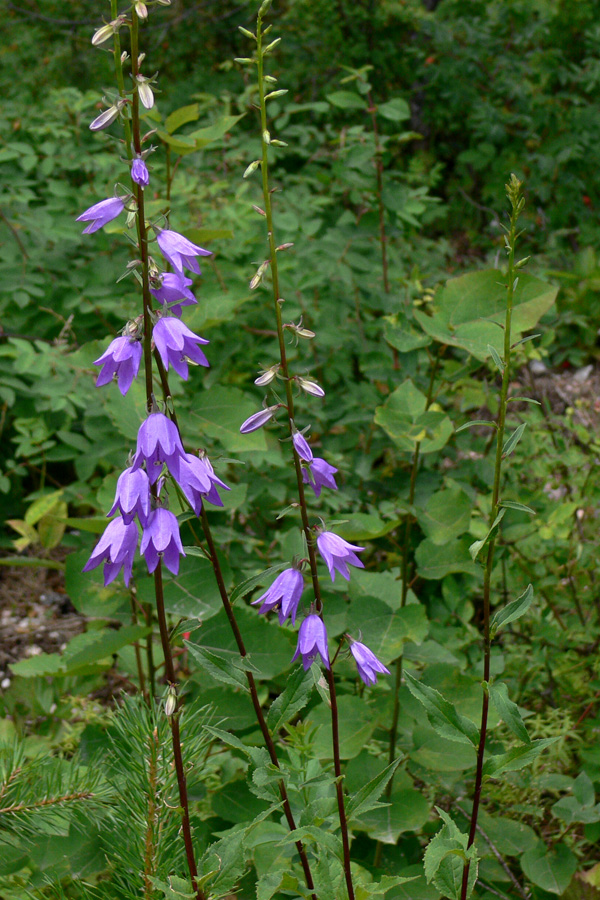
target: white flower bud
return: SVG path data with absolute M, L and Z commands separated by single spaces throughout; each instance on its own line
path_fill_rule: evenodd
M 92 38 L 91 42 L 93 46 L 98 46 L 110 39 L 114 34 L 114 30 L 111 23 L 102 27 L 95 32 Z
M 244 179 L 254 173 L 261 164 L 261 160 L 255 160 L 250 164 L 249 164 L 244 173 L 243 176 Z
M 255 379 L 254 383 L 259 386 L 269 385 L 276 377 L 280 367 L 280 364 L 276 364 L 268 369 L 263 370 L 259 377 Z
M 167 717 L 171 717 L 175 713 L 177 704 L 177 698 L 175 689 L 173 686 L 169 686 L 168 695 L 165 701 L 165 713 Z
M 148 15 L 148 10 L 146 4 L 142 0 L 138 0 L 135 4 L 135 11 L 139 19 L 143 20 L 147 19 Z
M 147 109 L 152 109 L 154 102 L 154 97 L 153 92 L 146 78 L 141 75 L 137 75 L 136 78 L 139 98 L 143 106 Z
M 125 104 L 126 100 L 119 100 L 116 105 L 110 107 L 93 120 L 89 127 L 90 130 L 95 131 L 101 130 L 111 125 L 118 117 L 122 108 Z
M 296 380 L 302 390 L 311 395 L 318 397 L 325 397 L 325 391 L 314 381 L 300 376 L 296 376 Z

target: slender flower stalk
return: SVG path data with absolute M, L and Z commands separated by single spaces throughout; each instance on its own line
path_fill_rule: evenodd
M 257 25 L 257 60 L 262 152 L 260 162 L 263 193 L 263 208 L 265 215 L 269 247 L 269 260 L 263 271 L 270 267 L 272 283 L 272 291 L 280 358 L 280 372 L 285 388 L 289 436 L 292 441 L 295 433 L 294 416 L 294 401 L 285 343 L 281 308 L 282 302 L 279 283 L 277 248 L 274 231 L 269 174 L 268 148 L 272 141 L 268 128 L 265 93 L 264 63 L 265 51 L 263 47 L 263 16 L 270 4 L 264 2 L 259 9 Z M 349 900 L 355 899 L 350 860 L 350 843 L 345 808 L 340 754 L 339 721 L 335 683 L 331 667 L 326 669 L 331 704 L 332 738 L 336 792 L 342 840 L 344 874 Z M 297 489 L 302 526 L 306 541 L 312 585 L 314 591 L 316 615 L 322 620 L 323 609 L 314 536 L 309 523 L 301 459 L 297 452 L 291 451 L 296 475 Z
M 500 492 L 506 415 L 511 372 L 511 327 L 514 293 L 518 279 L 516 275 L 519 265 L 515 263 L 515 248 L 517 237 L 517 221 L 525 203 L 522 193 L 522 184 L 513 173 L 506 189 L 511 208 L 510 223 L 505 240 L 508 257 L 506 314 L 504 328 L 504 349 L 502 361 L 502 382 L 497 422 L 496 447 L 492 500 L 489 523 L 490 528 L 484 573 L 483 596 L 483 639 L 484 659 L 482 708 L 473 800 L 467 849 L 471 847 L 476 837 L 478 817 L 482 789 L 484 756 L 487 732 L 489 700 L 489 685 L 491 666 L 490 602 L 492 573 L 496 540 L 495 531 L 500 510 Z M 464 864 L 461 891 L 461 900 L 467 900 L 470 862 L 466 860 Z

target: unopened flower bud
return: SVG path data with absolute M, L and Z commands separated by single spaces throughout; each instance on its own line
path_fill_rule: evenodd
M 244 173 L 243 178 L 247 177 L 254 173 L 261 164 L 261 160 L 255 160 L 250 164 L 249 164 Z
M 294 246 L 293 242 L 288 242 L 278 246 L 276 249 L 278 251 L 283 251 L 289 249 Z
M 136 79 L 139 98 L 143 106 L 147 109 L 152 109 L 154 102 L 154 97 L 153 92 L 147 79 L 142 75 L 137 75 Z
M 267 369 L 262 371 L 258 378 L 255 379 L 254 383 L 259 386 L 269 385 L 276 377 L 281 365 L 277 364 Z
M 135 11 L 139 19 L 145 20 L 148 16 L 148 12 L 146 4 L 142 0 L 138 0 L 135 4 Z
M 264 99 L 266 100 L 282 96 L 288 93 L 288 89 L 279 89 L 281 90 L 276 90 L 266 94 Z
M 253 209 L 262 216 L 266 216 L 266 215 L 265 211 L 261 208 L 255 205 L 253 205 Z
M 282 37 L 278 37 L 280 38 L 277 38 L 266 47 L 264 48 L 263 53 L 265 55 L 272 51 L 280 42 Z
M 325 397 L 325 391 L 315 382 L 309 379 L 307 379 L 301 376 L 296 376 L 296 380 L 302 390 L 311 395 L 318 397 Z
M 272 0 L 263 0 L 263 1 L 259 9 L 258 16 L 260 17 L 264 16 L 270 7 L 272 2 Z
M 256 40 L 256 36 L 250 31 L 242 26 L 238 26 L 239 31 L 247 37 Z
M 122 51 L 120 59 L 121 65 L 125 64 L 129 58 L 129 53 L 128 55 L 127 51 Z
M 126 102 L 125 100 L 119 100 L 116 104 L 111 106 L 92 121 L 89 126 L 89 130 L 96 131 L 101 130 L 111 125 L 118 117 L 122 108 Z
M 92 38 L 91 42 L 93 46 L 98 46 L 112 38 L 115 32 L 111 23 L 100 28 L 95 32 Z
M 165 703 L 165 713 L 167 717 L 171 717 L 175 712 L 177 704 L 177 700 L 176 691 L 174 686 L 170 685 L 168 690 L 168 694 Z
M 250 282 L 249 286 L 252 291 L 257 288 L 261 282 L 264 274 L 268 266 L 270 261 L 266 259 L 259 267 L 256 273 Z

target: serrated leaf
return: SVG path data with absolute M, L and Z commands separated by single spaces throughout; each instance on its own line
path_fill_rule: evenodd
M 522 616 L 528 611 L 534 596 L 533 587 L 529 584 L 522 595 L 510 603 L 503 609 L 496 612 L 492 620 L 490 628 L 492 638 L 500 628 L 516 620 Z
M 513 749 L 505 753 L 492 756 L 484 763 L 483 772 L 483 776 L 495 777 L 504 772 L 517 771 L 534 761 L 541 752 L 560 738 L 555 737 L 554 738 L 540 739 Z
M 367 812 L 375 807 L 381 794 L 392 777 L 401 761 L 401 759 L 397 759 L 365 785 L 346 803 L 346 811 L 348 819 L 353 818 L 360 818 L 361 813 Z
M 512 732 L 522 741 L 528 745 L 531 741 L 517 705 L 508 696 L 508 689 L 506 683 L 494 683 L 489 686 L 489 692 L 490 698 L 501 718 Z
M 406 671 L 404 675 L 408 687 L 414 697 L 420 701 L 425 708 L 430 724 L 439 735 L 456 742 L 470 744 L 476 747 L 479 741 L 479 731 L 471 720 L 459 714 L 453 704 L 448 701 L 435 689 L 420 682 Z
M 506 457 L 510 455 L 516 447 L 520 440 L 526 427 L 527 423 L 521 423 L 512 433 L 505 442 L 502 451 L 502 456 Z
M 276 734 L 282 726 L 292 718 L 305 706 L 310 698 L 314 685 L 312 674 L 299 667 L 289 677 L 284 691 L 273 701 L 267 717 L 267 723 L 271 731 Z
M 222 683 L 240 688 L 245 691 L 249 691 L 248 683 L 246 676 L 237 663 L 234 654 L 220 655 L 204 647 L 185 641 L 189 651 L 199 664 L 214 678 Z

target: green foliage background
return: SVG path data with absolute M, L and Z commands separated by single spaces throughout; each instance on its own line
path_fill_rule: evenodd
M 277 241 L 295 244 L 279 257 L 287 321 L 302 319 L 318 338 L 290 351 L 291 360 L 325 386 L 325 402 L 307 398 L 305 417 L 316 445 L 339 470 L 340 492 L 324 494 L 315 509 L 347 539 L 366 545 L 366 568 L 345 585 L 324 583 L 329 635 L 359 634 L 388 665 L 403 651 L 406 669 L 420 679 L 401 688 L 400 761 L 389 806 L 357 811 L 352 852 L 366 884 L 381 873 L 419 878 L 387 890 L 389 898 L 450 896 L 437 848 L 466 830 L 475 756 L 464 719 L 478 724 L 481 689 L 481 567 L 468 548 L 486 535 L 493 462 L 488 428 L 457 428 L 497 414 L 498 374 L 489 346 L 500 340 L 497 267 L 503 263 L 504 182 L 513 171 L 527 184 L 521 256 L 533 256 L 523 280 L 520 336 L 534 330 L 542 336 L 517 348 L 516 395 L 532 393 L 531 360 L 568 372 L 596 360 L 600 278 L 598 254 L 600 27 L 592 0 L 288 1 L 274 6 L 274 32 L 283 37 L 271 69 L 289 95 L 270 104 L 273 133 L 290 144 L 274 158 Z M 117 281 L 128 259 L 118 223 L 88 239 L 73 219 L 124 179 L 120 144 L 87 129 L 111 83 L 111 58 L 88 43 L 103 11 L 85 2 L 6 4 L 0 27 L 0 409 L 3 551 L 65 569 L 66 592 L 90 625 L 62 652 L 17 662 L 1 697 L 4 776 L 32 767 L 17 804 L 29 797 L 41 765 L 46 797 L 95 791 L 99 803 L 52 817 L 34 814 L 15 835 L 10 810 L 0 809 L 2 896 L 79 896 L 86 878 L 92 896 L 112 896 L 99 876 L 136 862 L 109 860 L 127 816 L 114 797 L 126 776 L 115 746 L 141 753 L 156 723 L 142 706 L 125 707 L 138 731 L 88 699 L 111 669 L 135 678 L 133 642 L 147 637 L 145 626 L 132 626 L 129 594 L 118 582 L 104 589 L 100 572 L 81 575 L 143 415 L 145 397 L 137 384 L 123 400 L 114 385 L 96 390 L 92 362 L 140 305 L 134 280 Z M 497 638 L 493 674 L 506 682 L 511 701 L 497 695 L 491 722 L 490 761 L 503 759 L 504 775 L 486 782 L 477 895 L 516 896 L 596 893 L 596 881 L 571 878 L 598 863 L 600 756 L 598 752 L 597 409 L 589 395 L 574 396 L 560 416 L 540 389 L 541 406 L 513 403 L 510 430 L 527 425 L 507 465 L 503 497 L 534 510 L 507 509 L 494 575 L 495 605 L 503 606 L 534 584 L 535 603 Z M 254 3 L 174 3 L 151 14 L 143 38 L 149 66 L 160 73 L 156 112 L 146 122 L 171 138 L 175 176 L 170 224 L 215 251 L 198 286 L 199 304 L 185 321 L 209 339 L 210 368 L 172 386 L 187 445 L 205 446 L 232 490 L 222 511 L 210 510 L 230 588 L 301 551 L 294 515 L 276 518 L 293 498 L 293 477 L 276 431 L 240 436 L 239 423 L 261 405 L 255 372 L 276 362 L 272 317 L 265 290 L 249 291 L 249 282 L 265 254 L 257 181 L 241 175 L 259 150 L 258 127 L 247 71 L 231 61 L 249 51 L 236 26 L 253 27 Z M 297 886 L 273 875 L 289 870 L 292 850 L 276 817 L 264 760 L 244 750 L 259 741 L 248 696 L 234 680 L 224 684 L 208 655 L 184 650 L 181 635 L 232 664 L 234 649 L 208 562 L 190 553 L 166 589 L 167 610 L 177 631 L 189 700 L 244 743 L 208 759 L 193 786 L 196 838 L 210 869 L 210 841 L 251 820 L 254 828 L 231 858 L 231 885 L 241 880 L 240 897 L 294 896 Z M 290 788 L 319 832 L 311 849 L 326 868 L 318 841 L 335 831 L 327 711 L 308 675 L 286 717 L 272 716 L 285 740 Z M 393 680 L 365 692 L 348 659 L 338 663 L 346 787 L 353 794 L 385 768 Z M 295 633 L 258 618 L 242 591 L 235 606 L 268 703 L 288 685 Z M 383 172 L 382 208 L 387 233 L 390 290 L 385 292 L 381 266 L 376 164 L 380 155 Z M 402 545 L 407 514 L 414 569 L 406 607 L 399 605 Z M 181 860 L 160 859 L 155 896 L 171 896 L 167 876 L 182 876 Z M 165 144 L 152 158 L 152 186 L 165 183 Z M 438 695 L 450 700 L 458 717 L 439 729 Z M 152 590 L 141 563 L 136 570 L 138 598 L 151 602 Z M 170 128 L 169 112 L 196 103 L 187 123 Z M 421 456 L 413 504 L 408 504 L 415 444 Z M 100 758 L 105 771 L 100 791 L 87 770 Z M 196 150 L 193 132 L 213 126 L 210 142 Z M 141 803 L 147 771 L 139 770 L 135 803 Z M 158 216 L 165 201 L 149 192 L 150 212 Z M 380 866 L 373 866 L 375 841 L 385 843 Z M 201 755 L 206 733 L 191 733 Z M 183 543 L 193 544 L 192 524 L 186 523 Z

